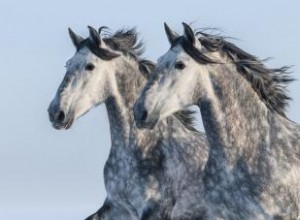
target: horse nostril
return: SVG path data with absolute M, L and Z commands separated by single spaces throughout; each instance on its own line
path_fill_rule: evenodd
M 148 115 L 147 110 L 142 110 L 144 111 L 141 111 L 140 115 L 140 119 L 141 121 L 145 121 L 146 120 Z
M 56 121 L 59 122 L 63 122 L 65 119 L 65 113 L 63 111 L 59 111 L 56 115 Z

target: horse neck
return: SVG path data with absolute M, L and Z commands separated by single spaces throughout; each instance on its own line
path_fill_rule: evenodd
M 109 119 L 110 125 L 111 136 L 112 146 L 118 148 L 120 145 L 122 148 L 127 147 L 132 148 L 133 146 L 141 148 L 146 147 L 145 140 L 141 137 L 152 137 L 154 141 L 148 141 L 148 144 L 152 144 L 152 142 L 157 140 L 153 137 L 154 131 L 148 132 L 145 130 L 141 130 L 137 129 L 135 123 L 133 115 L 133 107 L 136 100 L 141 90 L 146 82 L 146 80 L 140 72 L 137 61 L 129 59 L 120 59 L 117 65 L 114 81 L 112 87 L 113 93 L 105 102 Z M 143 134 L 147 133 L 147 135 Z
M 211 83 L 211 92 L 207 94 L 208 98 L 203 101 L 199 102 L 199 105 L 205 129 L 211 149 L 210 157 L 209 161 L 217 160 L 212 167 L 217 167 L 223 169 L 228 166 L 232 168 L 238 163 L 242 161 L 249 165 L 249 163 L 256 163 L 258 159 L 258 151 L 265 147 L 269 142 L 269 122 L 274 115 L 265 105 L 260 99 L 249 83 L 237 72 L 235 67 L 230 63 L 225 65 L 217 65 L 209 67 L 214 69 L 209 71 Z

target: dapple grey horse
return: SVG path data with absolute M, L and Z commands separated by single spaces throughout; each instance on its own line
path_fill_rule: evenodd
M 156 122 L 187 106 L 195 104 L 199 106 L 210 149 L 209 158 L 204 173 L 204 189 L 205 199 L 203 219 L 228 219 L 232 220 L 249 219 L 300 219 L 300 126 L 286 117 L 285 108 L 289 99 L 285 89 L 287 83 L 293 80 L 287 74 L 288 67 L 272 69 L 265 66 L 262 61 L 221 37 L 214 36 L 203 32 L 194 33 L 190 26 L 184 23 L 184 35 L 180 36 L 173 31 L 165 24 L 165 28 L 171 47 L 166 54 L 159 58 L 157 66 L 156 75 L 149 80 L 135 106 L 135 117 L 139 126 L 153 127 Z

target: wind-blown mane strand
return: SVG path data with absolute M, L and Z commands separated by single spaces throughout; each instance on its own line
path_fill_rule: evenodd
M 138 34 L 135 28 L 130 28 L 132 29 L 122 29 L 117 31 L 113 34 L 106 33 L 105 37 L 103 39 L 106 44 L 111 48 L 114 50 L 120 51 L 124 53 L 129 54 L 135 57 L 137 57 L 143 54 L 144 52 L 144 44 L 143 42 L 138 40 Z M 108 28 L 103 26 L 99 28 L 99 34 L 101 34 L 101 31 L 108 29 Z

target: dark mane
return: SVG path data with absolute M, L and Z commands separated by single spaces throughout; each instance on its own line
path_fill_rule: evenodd
M 262 100 L 271 110 L 276 112 L 285 117 L 285 110 L 289 103 L 290 98 L 287 93 L 287 85 L 294 80 L 290 77 L 288 72 L 290 67 L 286 66 L 279 68 L 269 68 L 264 65 L 264 60 L 261 60 L 254 56 L 244 51 L 232 43 L 227 41 L 224 37 L 212 35 L 201 31 L 195 33 L 199 37 L 198 39 L 207 51 L 212 52 L 219 52 L 223 55 L 225 55 L 236 65 L 237 71 L 243 75 L 252 86 L 252 87 Z M 214 63 L 218 63 L 205 55 L 191 45 L 191 43 L 182 36 L 176 40 L 174 44 L 180 44 L 186 52 L 198 62 L 202 64 Z
M 138 40 L 138 34 L 135 28 L 130 28 L 132 29 L 123 29 L 119 30 L 112 35 L 108 35 L 107 33 L 103 39 L 108 46 L 112 49 L 137 58 L 137 57 L 142 55 L 144 51 L 144 46 L 143 42 Z M 100 27 L 99 29 L 101 33 L 101 30 L 108 29 L 105 27 Z

